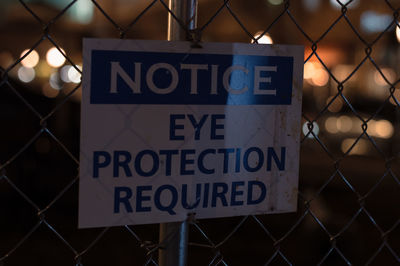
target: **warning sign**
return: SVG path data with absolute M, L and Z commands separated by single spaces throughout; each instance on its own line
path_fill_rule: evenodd
M 189 213 L 196 213 L 196 219 L 295 211 L 297 203 L 303 57 L 303 48 L 299 46 L 210 43 L 205 43 L 202 48 L 193 48 L 185 42 L 84 39 L 83 85 L 80 159 L 79 228 L 184 221 Z

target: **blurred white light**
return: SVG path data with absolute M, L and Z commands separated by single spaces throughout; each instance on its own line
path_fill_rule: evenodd
M 38 64 L 39 60 L 39 54 L 34 50 L 32 50 L 21 62 L 21 64 L 25 67 L 32 68 L 36 66 Z M 22 58 L 28 51 L 29 53 L 29 49 L 26 49 L 21 53 L 20 58 Z
M 283 0 L 268 0 L 269 3 L 273 5 L 279 5 L 283 3 Z
M 319 8 L 320 4 L 320 0 L 303 0 L 303 2 L 305 6 L 306 9 L 310 11 L 315 11 Z
M 60 77 L 63 82 L 67 83 L 71 82 L 71 81 L 68 76 L 68 73 L 71 68 L 74 68 L 70 65 L 67 65 L 63 66 L 60 70 Z
M 313 122 L 313 127 L 312 131 L 314 134 L 313 136 L 313 134 L 310 133 L 307 137 L 310 138 L 314 138 L 314 136 L 315 134 L 317 136 L 319 133 L 319 127 L 317 123 L 315 122 Z M 308 127 L 308 123 L 310 122 L 305 122 L 303 125 L 302 130 L 304 135 L 307 135 L 310 131 Z
M 69 15 L 75 20 L 83 24 L 87 24 L 91 22 L 93 18 L 94 10 L 94 5 L 89 1 L 77 1 L 68 11 Z
M 75 68 L 71 66 L 68 71 L 68 78 L 71 82 L 75 83 L 79 83 L 81 80 L 81 75 Z M 82 70 L 82 67 L 78 65 L 77 64 L 77 68 L 80 70 Z
M 346 5 L 348 2 L 347 8 L 354 8 L 358 6 L 360 2 L 359 0 L 354 0 L 350 3 L 348 3 L 352 0 L 339 0 L 340 2 L 340 3 L 336 0 L 330 0 L 331 5 L 335 8 L 340 9 L 342 8 L 342 5 Z
M 273 41 L 271 37 L 266 33 L 262 36 L 261 35 L 262 33 L 263 32 L 259 32 L 254 35 L 256 36 L 254 36 L 257 40 L 258 44 L 273 44 Z M 256 43 L 254 42 L 256 41 L 252 40 L 252 43 Z M 259 37 L 261 36 L 261 37 L 260 39 Z M 257 38 L 259 38 L 259 39 L 258 40 Z
M 366 32 L 369 33 L 375 33 L 383 31 L 390 25 L 393 19 L 394 18 L 390 15 L 386 14 L 380 14 L 374 11 L 367 11 L 363 13 L 362 13 L 360 17 L 360 21 L 361 29 Z
M 61 86 L 60 77 L 58 73 L 56 72 L 51 74 L 49 79 L 49 83 L 52 88 L 57 90 L 61 90 Z
M 46 59 L 48 64 L 51 66 L 56 68 L 62 66 L 66 60 L 62 53 L 55 47 L 54 47 L 50 49 L 49 49 L 46 55 Z M 61 50 L 65 55 L 65 52 L 62 48 Z
M 18 78 L 23 82 L 28 83 L 32 81 L 35 77 L 35 70 L 32 68 L 28 68 L 23 66 L 18 69 Z
M 396 37 L 398 41 L 399 43 L 400 41 L 400 30 L 399 26 L 396 25 Z

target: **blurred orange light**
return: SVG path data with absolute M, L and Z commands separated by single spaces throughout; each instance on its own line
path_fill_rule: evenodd
M 328 117 L 325 122 L 325 127 L 328 132 L 332 134 L 338 133 L 337 120 L 335 117 Z
M 351 151 L 348 153 L 351 155 L 363 155 L 367 153 L 368 151 L 368 143 L 367 141 L 363 139 L 359 139 L 353 148 L 352 145 L 358 140 L 354 138 L 347 138 L 343 140 L 341 144 L 341 149 L 343 153 L 345 153 L 352 147 Z
M 320 69 L 315 70 L 315 73 L 313 77 L 312 78 L 312 82 L 317 86 L 324 86 L 328 83 L 329 79 L 329 74 L 325 70 L 320 68 Z
M 313 62 L 307 61 L 309 62 L 305 63 L 304 68 L 304 79 L 311 79 L 315 74 L 316 70 L 315 63 Z
M 328 68 L 332 67 L 345 61 L 349 57 L 341 47 L 328 46 L 324 45 L 319 45 L 315 51 L 318 55 L 318 56 L 324 63 Z M 312 62 L 315 62 L 319 64 L 319 60 L 314 54 L 312 57 L 308 59 L 308 58 L 313 52 L 311 48 L 312 47 L 306 47 L 305 50 L 305 59 L 307 59 Z
M 396 78 L 396 74 L 394 70 L 390 68 L 381 68 L 381 70 L 383 74 L 390 83 L 394 83 Z M 381 86 L 385 86 L 389 84 L 388 83 L 382 76 L 381 74 L 377 69 L 374 74 L 374 79 L 375 83 Z
M 47 83 L 42 87 L 42 91 L 43 95 L 49 98 L 54 98 L 58 95 L 60 91 L 52 88 L 50 84 L 48 83 Z
M 335 99 L 332 103 L 330 103 L 333 98 L 333 96 L 331 96 L 326 100 L 326 104 L 331 104 L 328 106 L 328 110 L 331 112 L 336 113 L 340 111 L 342 109 L 343 105 L 342 98 L 341 100 L 340 96 Z
M 10 65 L 12 64 L 14 60 L 11 53 L 7 51 L 2 51 L 4 52 L 0 52 L 0 67 L 4 68 L 5 69 Z
M 36 66 L 38 64 L 39 60 L 39 54 L 34 50 L 32 50 L 21 62 L 21 64 L 25 67 L 32 68 Z M 28 48 L 21 53 L 20 58 L 21 58 L 30 51 L 29 50 Z
M 381 121 L 377 121 L 375 127 L 376 134 L 378 137 L 385 138 L 385 139 L 390 138 L 393 134 L 394 130 L 393 126 L 389 121 L 385 120 L 379 120 Z
M 393 94 L 394 98 L 396 98 L 397 102 L 400 102 L 400 89 L 398 88 L 396 88 Z M 391 97 L 390 99 L 390 103 L 396 106 L 397 106 L 397 104 L 395 100 Z
M 353 127 L 353 123 L 352 119 L 348 116 L 342 115 L 344 116 L 340 116 L 337 120 L 337 127 L 340 131 L 345 133 L 351 131 L 352 127 Z

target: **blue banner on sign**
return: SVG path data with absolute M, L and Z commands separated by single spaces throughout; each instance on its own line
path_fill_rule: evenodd
M 202 54 L 145 52 L 93 50 L 91 57 L 91 85 L 90 100 L 91 104 L 171 104 L 218 105 L 291 105 L 293 76 L 293 57 L 273 56 Z

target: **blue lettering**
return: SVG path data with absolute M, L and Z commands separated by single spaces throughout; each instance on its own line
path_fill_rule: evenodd
M 217 120 L 220 119 L 225 119 L 225 114 L 214 114 L 216 115 L 211 115 L 211 137 L 210 135 L 211 140 L 222 140 L 224 139 L 224 135 L 217 135 L 217 129 L 224 129 L 224 124 L 217 124 Z
M 271 171 L 272 165 L 272 157 L 274 160 L 276 165 L 280 171 L 284 171 L 285 169 L 286 148 L 287 147 L 281 147 L 281 157 L 280 161 L 273 147 L 268 147 L 267 156 L 267 171 Z
M 243 195 L 243 191 L 238 190 L 239 185 L 240 186 L 244 186 L 245 182 L 241 181 L 237 181 L 239 182 L 234 182 L 232 183 L 231 200 L 231 206 L 239 206 L 244 204 L 243 200 L 236 200 L 236 197 L 239 196 Z
M 266 189 L 265 184 L 259 181 L 249 181 L 248 184 L 247 204 L 248 205 L 254 205 L 260 203 L 265 199 L 266 195 Z M 259 196 L 257 199 L 253 199 L 253 192 L 254 194 L 253 188 L 256 186 L 258 186 L 261 191 Z
M 208 116 L 209 115 L 203 115 L 201 119 L 198 124 L 193 115 L 189 114 L 188 117 L 195 130 L 195 140 L 199 140 L 200 138 L 200 130 L 201 128 L 204 124 Z
M 132 190 L 128 187 L 115 187 L 114 194 L 114 213 L 119 213 L 120 211 L 120 206 L 122 203 L 125 207 L 125 210 L 130 213 L 131 212 L 133 212 L 132 207 L 129 201 L 129 200 L 132 196 Z
M 256 147 L 251 147 L 245 151 L 243 159 L 243 165 L 245 169 L 249 172 L 255 172 L 259 170 L 262 166 L 264 161 L 264 156 L 262 150 Z M 256 166 L 252 167 L 249 164 L 249 157 L 251 152 L 256 152 L 258 156 L 258 160 L 256 160 Z
M 137 173 L 141 176 L 147 177 L 150 176 L 154 175 L 158 170 L 159 168 L 159 159 L 158 154 L 151 150 L 144 150 L 140 152 L 139 152 L 136 157 L 135 160 L 135 169 Z M 152 159 L 152 167 L 149 171 L 145 172 L 142 168 L 142 163 L 141 165 L 142 159 L 145 155 L 150 155 Z
M 226 194 L 228 190 L 228 185 L 225 183 L 214 183 L 213 185 L 212 198 L 211 207 L 216 207 L 217 202 L 217 198 L 219 198 L 220 199 L 223 206 L 228 206 L 227 200 L 226 198 Z M 220 191 L 218 190 L 223 189 Z
M 232 148 L 228 148 L 230 149 L 222 148 L 224 149 L 220 149 L 219 148 L 218 153 L 223 153 L 224 155 L 223 172 L 223 173 L 227 173 L 228 172 L 229 164 L 229 155 L 230 153 L 234 153 L 235 150 Z
M 182 204 L 183 208 L 188 209 L 193 209 L 197 207 L 199 205 L 201 196 L 201 184 L 196 184 L 196 202 L 192 204 L 189 204 L 187 198 L 187 192 L 188 188 L 187 184 L 183 184 L 182 187 Z
M 176 120 L 185 118 L 185 115 L 183 114 L 171 114 L 170 117 L 170 132 L 169 139 L 172 140 L 184 140 L 184 136 L 183 135 L 179 135 L 177 136 L 175 131 L 178 129 L 184 129 L 184 126 L 181 124 L 177 125 L 176 122 Z
M 147 212 L 151 211 L 151 207 L 143 207 L 142 202 L 145 201 L 150 201 L 151 199 L 151 197 L 149 196 L 145 196 L 143 195 L 143 191 L 150 191 L 152 190 L 152 186 L 138 186 L 136 190 L 136 211 L 139 212 Z
M 177 150 L 160 150 L 160 155 L 166 155 L 166 160 L 165 165 L 166 171 L 165 175 L 167 176 L 171 176 L 171 171 L 172 159 L 172 155 L 175 155 L 179 153 L 179 151 Z
M 201 172 L 205 174 L 211 174 L 215 173 L 215 169 L 209 169 L 204 166 L 204 157 L 208 154 L 215 154 L 216 152 L 216 150 L 214 149 L 207 149 L 203 151 L 199 154 L 198 161 L 198 167 L 200 171 Z
M 119 177 L 119 168 L 122 167 L 127 177 L 131 177 L 132 175 L 131 171 L 128 164 L 131 160 L 132 159 L 131 154 L 127 151 L 114 151 L 113 166 L 113 177 Z M 122 161 L 121 158 L 121 157 L 123 157 Z
M 242 149 L 238 148 L 236 150 L 236 156 L 235 171 L 236 173 L 240 172 L 240 164 L 241 150 Z
M 203 204 L 203 208 L 207 208 L 208 207 L 209 191 L 210 184 L 209 183 L 205 183 L 204 186 L 204 193 Z
M 174 210 L 172 209 L 176 206 L 178 199 L 178 193 L 176 189 L 176 188 L 171 185 L 162 185 L 164 186 L 160 186 L 156 191 L 154 197 L 154 201 L 156 208 L 162 211 L 166 211 L 167 212 L 171 215 L 175 215 L 176 214 Z M 161 195 L 164 190 L 169 190 L 171 194 L 172 198 L 170 203 L 166 205 L 163 205 L 161 202 Z
M 195 154 L 196 151 L 193 149 L 190 149 L 186 150 L 181 150 L 181 155 L 180 174 L 183 175 L 192 175 L 195 173 L 194 170 L 187 170 L 186 167 L 188 165 L 193 165 L 194 163 L 194 159 L 187 159 L 187 155 L 190 155 Z
M 111 156 L 108 152 L 104 151 L 94 151 L 93 158 L 93 178 L 98 178 L 99 176 L 99 168 L 103 168 L 109 165 L 111 161 Z M 102 157 L 102 162 L 100 162 L 100 158 Z

